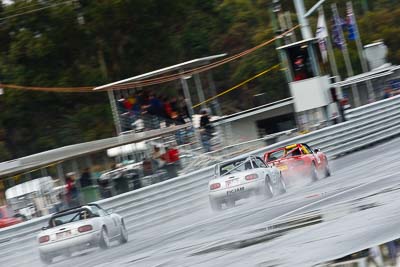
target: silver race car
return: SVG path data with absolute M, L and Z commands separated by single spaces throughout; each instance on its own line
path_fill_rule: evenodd
M 47 227 L 43 227 L 37 238 L 39 245 L 39 251 L 41 260 L 47 264 L 51 263 L 54 257 L 61 255 L 70 256 L 72 252 L 80 251 L 84 249 L 98 246 L 103 249 L 107 249 L 110 245 L 111 241 L 117 240 L 122 244 L 128 242 L 128 234 L 123 219 L 120 215 L 113 213 L 109 213 L 104 210 L 97 204 L 90 204 L 66 210 L 53 214 Z
M 214 177 L 209 182 L 209 199 L 212 210 L 220 210 L 224 202 L 227 207 L 233 207 L 237 200 L 248 197 L 252 195 L 263 195 L 267 197 L 271 197 L 275 195 L 275 192 L 283 193 L 286 192 L 286 186 L 281 174 L 280 170 L 273 166 L 265 164 L 261 158 L 256 156 L 250 156 L 248 157 L 232 160 L 216 164 L 215 168 Z

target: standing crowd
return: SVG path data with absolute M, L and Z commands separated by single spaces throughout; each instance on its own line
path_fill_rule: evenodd
M 170 97 L 157 95 L 153 92 L 148 93 L 141 91 L 135 94 L 132 94 L 126 98 L 119 99 L 118 102 L 122 111 L 121 116 L 127 118 L 131 129 L 124 129 L 129 131 L 137 125 L 137 121 L 141 119 L 144 125 L 143 130 L 158 129 L 161 127 L 159 123 L 164 122 L 167 127 L 170 125 L 180 125 L 184 124 L 191 119 L 187 106 L 186 101 L 183 97 Z

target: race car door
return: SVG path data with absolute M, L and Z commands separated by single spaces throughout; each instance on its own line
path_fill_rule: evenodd
M 276 184 L 278 180 L 280 173 L 280 171 L 276 168 L 274 168 L 264 163 L 264 162 L 261 158 L 257 157 L 253 159 L 255 163 L 252 164 L 255 164 L 259 167 L 257 168 L 261 168 L 266 171 L 265 172 L 264 175 L 268 174 L 274 184 Z
M 107 227 L 109 237 L 112 238 L 119 234 L 117 231 L 118 225 L 106 211 L 101 208 L 99 208 L 97 209 L 98 213 L 103 220 Z

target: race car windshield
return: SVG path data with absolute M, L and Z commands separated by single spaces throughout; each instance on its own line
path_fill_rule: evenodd
M 268 159 L 266 160 L 271 161 L 272 161 L 282 158 L 284 156 L 284 152 L 286 152 L 282 149 L 271 153 L 268 155 Z
M 73 211 L 67 213 L 58 215 L 52 218 L 51 219 L 49 225 L 50 228 L 77 221 L 87 219 L 91 217 L 93 217 L 90 212 L 86 209 L 81 209 Z
M 235 161 L 220 165 L 220 175 L 222 176 L 234 173 L 241 172 L 245 170 L 253 168 L 251 166 L 250 160 L 247 159 L 243 160 L 244 159 L 236 161 Z

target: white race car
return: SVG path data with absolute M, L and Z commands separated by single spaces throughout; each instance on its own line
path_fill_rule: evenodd
M 209 199 L 212 210 L 220 210 L 224 202 L 227 207 L 233 207 L 237 200 L 248 197 L 252 195 L 264 195 L 267 197 L 271 197 L 275 195 L 275 192 L 284 193 L 286 192 L 286 185 L 282 177 L 280 170 L 274 166 L 265 164 L 265 163 L 260 157 L 254 156 L 250 156 L 248 157 L 232 160 L 216 164 L 215 168 L 214 177 L 209 182 Z
M 66 210 L 53 214 L 47 227 L 43 227 L 37 238 L 39 245 L 39 251 L 41 260 L 46 264 L 50 264 L 54 257 L 61 255 L 70 256 L 73 252 L 80 251 L 84 249 L 98 246 L 103 249 L 107 249 L 110 245 L 111 241 L 117 240 L 122 244 L 128 242 L 128 234 L 123 219 L 120 215 L 113 213 L 109 213 L 104 210 L 97 204 L 90 204 Z

